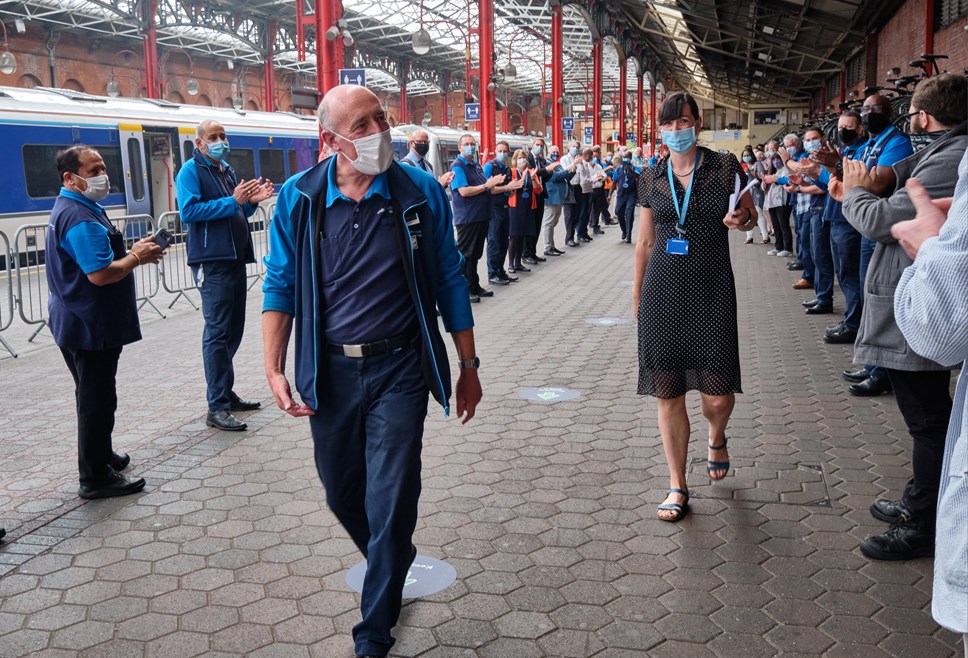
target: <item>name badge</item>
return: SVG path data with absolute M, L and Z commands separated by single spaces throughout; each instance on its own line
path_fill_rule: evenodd
M 530 194 L 527 192 L 523 192 L 521 195 L 523 199 L 526 199 L 530 197 Z
M 666 244 L 666 253 L 676 255 L 688 255 L 689 247 L 689 242 L 687 239 L 679 238 L 668 238 Z
M 628 183 L 623 183 L 623 188 L 627 188 L 629 187 Z

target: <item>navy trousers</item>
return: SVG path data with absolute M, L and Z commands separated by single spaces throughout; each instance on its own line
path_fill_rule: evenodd
M 207 399 L 210 412 L 230 408 L 234 383 L 233 359 L 242 341 L 245 324 L 245 311 L 247 287 L 245 262 L 240 261 L 220 261 L 191 266 L 201 295 L 202 311 L 205 322 L 202 345 L 203 362 L 207 386 Z
M 98 350 L 82 350 L 60 347 L 61 351 L 75 384 L 77 423 L 79 481 L 83 485 L 96 485 L 107 480 L 111 472 L 109 461 L 113 455 L 112 440 L 117 404 L 116 377 L 121 347 Z
M 630 237 L 634 221 L 636 199 L 634 195 L 627 194 L 625 195 L 618 195 L 616 203 L 616 213 L 623 239 Z
M 578 198 L 578 223 L 576 229 L 578 237 L 589 238 L 588 231 L 592 205 L 592 193 L 581 193 Z
M 507 274 L 504 265 L 508 251 L 509 241 L 509 209 L 505 206 L 500 208 L 495 206 L 488 228 L 486 253 L 488 272 L 488 277 L 499 277 Z
M 807 216 L 810 223 L 811 247 L 811 255 L 814 267 L 814 286 L 820 305 L 827 306 L 832 305 L 833 297 L 834 269 L 830 240 L 830 223 L 823 221 L 823 213 L 821 209 L 808 211 Z
M 361 605 L 362 620 L 353 628 L 356 655 L 386 656 L 395 639 L 390 634 L 399 617 L 404 584 L 411 562 L 412 536 L 416 525 L 420 483 L 422 435 L 429 393 L 421 373 L 419 354 L 414 347 L 404 347 L 385 355 L 358 358 L 326 353 L 321 371 L 319 407 L 310 419 L 317 470 L 325 489 L 328 505 L 367 560 Z
M 862 281 L 860 277 L 860 248 L 861 236 L 851 225 L 844 220 L 835 220 L 830 223 L 830 243 L 835 272 L 841 289 L 845 297 L 846 307 L 844 318 L 844 325 L 847 330 L 858 331 L 863 307 Z
M 795 213 L 795 229 L 797 234 L 796 257 L 802 264 L 804 269 L 801 274 L 803 279 L 812 282 L 814 275 L 814 265 L 811 252 L 811 226 L 809 218 L 810 214 L 809 211 L 802 213 Z

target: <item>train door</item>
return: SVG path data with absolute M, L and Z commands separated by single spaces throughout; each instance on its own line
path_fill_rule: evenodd
M 163 128 L 145 128 L 144 137 L 147 143 L 146 153 L 147 157 L 151 203 L 151 213 L 153 217 L 158 218 L 164 213 L 176 210 L 175 179 L 176 169 L 180 160 L 180 155 L 177 150 L 178 133 L 175 129 Z
M 124 173 L 124 190 L 126 202 L 126 211 L 127 215 L 148 214 L 152 212 L 150 195 L 148 189 L 148 173 L 145 163 L 145 153 L 142 126 L 138 124 L 119 124 L 119 132 L 122 166 Z

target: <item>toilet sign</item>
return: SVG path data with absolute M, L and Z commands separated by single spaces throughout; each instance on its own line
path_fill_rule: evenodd
M 339 78 L 340 84 L 350 84 L 366 87 L 366 70 L 362 68 L 355 68 L 353 69 L 339 69 Z
M 432 557 L 418 555 L 411 565 L 404 583 L 402 599 L 410 599 L 428 596 L 447 588 L 456 580 L 457 572 L 450 564 Z M 345 581 L 350 588 L 361 593 L 366 570 L 367 562 L 363 561 L 352 567 L 345 576 Z
M 521 389 L 518 394 L 522 398 L 528 400 L 545 403 L 554 403 L 572 400 L 579 398 L 582 394 L 578 391 L 562 387 L 540 387 Z

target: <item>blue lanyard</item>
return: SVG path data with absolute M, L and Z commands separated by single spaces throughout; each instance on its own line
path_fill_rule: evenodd
M 884 147 L 885 143 L 895 130 L 894 126 L 889 126 L 879 138 L 872 143 L 869 149 L 865 149 L 865 154 L 861 157 L 865 160 L 865 165 L 869 168 L 877 163 L 880 154 Z
M 700 160 L 701 153 L 697 147 L 696 159 L 689 185 L 686 191 L 681 209 L 675 190 L 671 159 L 668 163 L 667 168 L 667 174 L 672 198 L 679 221 L 677 229 L 680 233 L 684 233 L 685 229 L 686 217 L 691 196 L 691 192 Z

